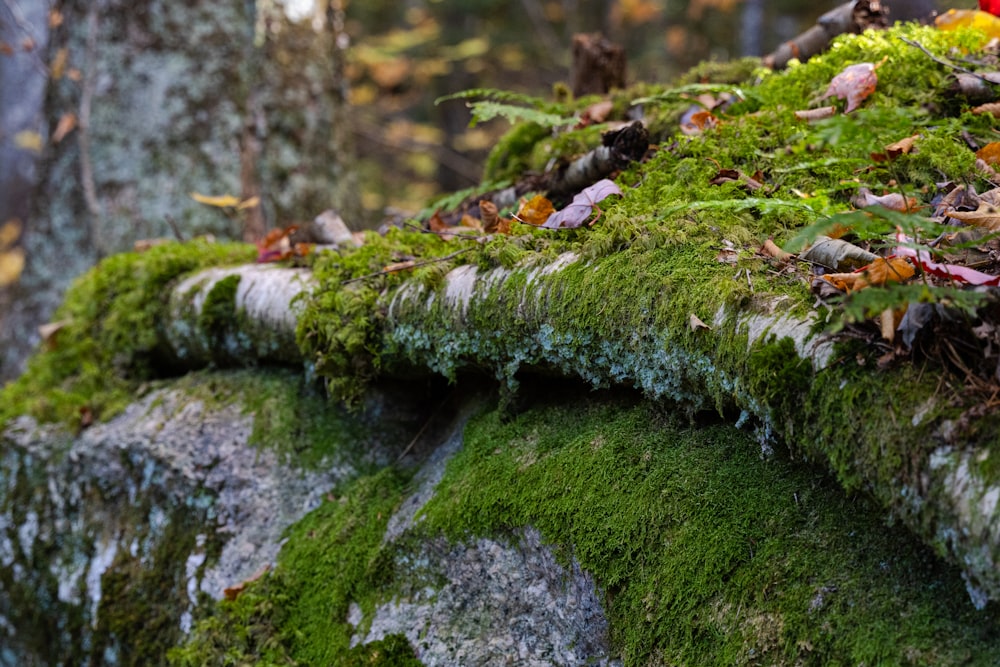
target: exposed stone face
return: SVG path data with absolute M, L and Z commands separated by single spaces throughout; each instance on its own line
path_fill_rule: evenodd
M 204 597 L 221 598 L 225 587 L 238 584 L 275 559 L 284 529 L 318 504 L 329 487 L 355 473 L 351 465 L 331 463 L 315 473 L 284 466 L 275 453 L 248 444 L 254 420 L 237 405 L 210 409 L 179 391 L 165 390 L 150 394 L 107 423 L 95 425 L 78 436 L 40 426 L 26 418 L 18 420 L 4 432 L 0 479 L 4 493 L 0 503 L 0 611 L 7 649 L 0 664 L 31 664 L 31 659 L 47 664 L 115 664 L 153 655 L 176 642 L 190 626 L 193 609 Z M 116 612 L 131 604 L 145 611 L 146 621 L 163 634 L 158 645 L 137 647 L 127 625 L 115 628 Z

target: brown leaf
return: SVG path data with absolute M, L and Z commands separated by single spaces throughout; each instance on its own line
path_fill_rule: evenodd
M 75 113 L 71 112 L 67 112 L 61 116 L 53 133 L 52 138 L 52 143 L 58 143 L 77 127 L 77 117 Z
M 765 255 L 775 258 L 780 262 L 786 262 L 792 259 L 794 255 L 782 249 L 775 244 L 771 238 L 768 238 L 760 248 L 760 252 Z
M 49 13 L 48 22 L 50 28 L 56 28 L 62 25 L 64 19 L 63 15 L 60 10 L 55 9 L 51 9 Z
M 885 153 L 871 153 L 870 156 L 876 162 L 883 162 L 892 161 L 902 154 L 908 154 L 912 152 L 916 141 L 922 135 L 916 134 L 895 142 L 885 147 Z
M 71 323 L 72 320 L 65 319 L 43 324 L 38 327 L 38 332 L 42 342 L 47 348 L 51 350 L 56 348 L 57 344 L 57 338 L 59 331 Z
M 704 322 L 693 313 L 689 314 L 689 328 L 693 331 L 697 331 L 700 329 L 711 330 L 712 328 Z
M 879 258 L 864 268 L 850 273 L 832 273 L 823 275 L 822 279 L 826 280 L 841 290 L 848 292 L 855 291 L 874 285 L 882 285 L 892 282 L 902 282 L 912 277 L 915 273 L 915 269 L 905 258 L 897 257 L 890 258 Z
M 889 193 L 881 196 L 875 195 L 867 188 L 859 188 L 858 194 L 852 199 L 852 204 L 859 208 L 864 208 L 878 205 L 891 210 L 902 212 L 914 212 L 920 208 L 919 202 L 914 197 L 906 197 L 899 193 Z
M 14 55 L 14 48 L 9 44 L 5 42 L 0 41 L 0 55 L 9 56 Z
M 480 217 L 483 231 L 487 234 L 492 234 L 497 232 L 500 225 L 500 217 L 498 207 L 492 202 L 485 200 L 479 200 Z
M 225 599 L 231 601 L 236 599 L 244 590 L 248 584 L 258 580 L 270 570 L 270 565 L 266 564 L 258 570 L 247 579 L 233 586 L 225 588 L 223 592 Z
M 699 107 L 693 107 L 681 117 L 680 128 L 682 133 L 689 136 L 701 135 L 704 131 L 718 127 L 720 123 L 719 119 L 710 112 Z
M 832 79 L 826 92 L 821 99 L 826 99 L 830 97 L 836 97 L 840 99 L 846 99 L 845 113 L 850 113 L 859 107 L 863 101 L 875 91 L 877 84 L 876 66 L 872 63 L 859 63 L 847 67 Z
M 991 102 L 989 103 L 983 104 L 970 109 L 971 113 L 976 114 L 989 114 L 1000 118 L 1000 102 Z
M 979 207 L 974 211 L 949 211 L 947 215 L 968 224 L 987 229 L 991 231 L 1000 231 L 1000 211 L 997 207 L 992 205 L 985 201 L 980 201 Z
M 518 220 L 526 224 L 537 226 L 544 224 L 555 211 L 554 207 L 550 200 L 541 195 L 537 195 L 528 200 L 522 199 L 518 211 L 514 217 Z

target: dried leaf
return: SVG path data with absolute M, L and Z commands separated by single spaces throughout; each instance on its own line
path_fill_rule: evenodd
M 699 107 L 693 107 L 681 117 L 680 128 L 682 133 L 689 136 L 701 135 L 705 130 L 716 128 L 720 125 L 720 120 L 710 112 Z
M 980 201 L 979 206 L 975 211 L 949 211 L 947 215 L 970 225 L 974 225 L 992 231 L 1000 231 L 1000 209 L 992 205 L 985 201 Z
M 482 226 L 482 230 L 487 234 L 497 233 L 501 224 L 501 219 L 498 208 L 494 203 L 486 200 L 479 200 L 480 218 Z M 507 226 L 509 232 L 509 222 Z
M 249 208 L 253 208 L 259 205 L 260 201 L 259 196 L 252 196 L 240 202 L 236 206 L 236 210 L 244 210 Z
M 1000 162 L 1000 142 L 991 142 L 976 151 L 976 157 L 984 161 L 988 165 L 992 167 L 997 166 Z
M 989 114 L 1000 118 L 1000 102 L 992 102 L 973 107 L 970 111 L 974 114 Z
M 887 209 L 902 212 L 912 212 L 917 210 L 921 207 L 919 203 L 914 197 L 906 197 L 899 193 L 889 193 L 885 195 L 878 196 L 873 194 L 869 189 L 863 187 L 859 189 L 858 193 L 852 200 L 852 204 L 859 208 L 865 208 L 871 206 L 881 206 Z
M 760 253 L 774 258 L 781 262 L 786 262 L 794 258 L 794 255 L 782 249 L 775 244 L 771 238 L 768 238 L 763 244 L 760 249 Z
M 155 247 L 169 243 L 171 239 L 163 238 L 152 238 L 150 239 L 140 239 L 135 241 L 133 245 L 133 251 L 137 253 L 145 252 Z
M 739 170 L 731 169 L 720 169 L 718 173 L 709 181 L 709 185 L 719 185 L 730 182 L 735 182 L 742 183 L 749 191 L 755 191 L 765 186 L 762 182 L 763 176 L 760 171 L 756 172 L 753 176 L 748 176 Z
M 4 249 L 13 245 L 21 235 L 22 227 L 22 223 L 20 219 L 16 217 L 11 217 L 0 227 L 0 249 Z
M 885 153 L 871 153 L 870 156 L 875 162 L 885 162 L 895 160 L 899 155 L 912 153 L 916 140 L 920 138 L 921 134 L 916 134 L 895 142 L 885 147 Z
M 52 143 L 58 143 L 77 127 L 77 117 L 75 113 L 67 112 L 61 116 L 53 133 L 52 138 Z
M 58 332 L 70 324 L 72 320 L 65 319 L 43 324 L 38 327 L 38 332 L 42 342 L 48 350 L 55 349 L 57 342 L 57 338 Z
M 234 600 L 243 592 L 247 585 L 259 579 L 267 573 L 270 569 L 270 565 L 266 564 L 244 581 L 224 589 L 223 593 L 226 600 Z
M 849 113 L 858 108 L 863 101 L 875 91 L 877 84 L 876 66 L 872 63 L 859 63 L 847 67 L 832 79 L 826 92 L 821 99 L 826 99 L 830 97 L 836 97 L 840 99 L 846 99 L 845 113 Z
M 62 12 L 57 9 L 51 9 L 49 13 L 48 22 L 50 28 L 56 28 L 62 25 L 64 18 Z
M 622 193 L 619 187 L 611 179 L 603 179 L 579 192 L 567 207 L 552 214 L 542 226 L 549 229 L 568 228 L 576 228 L 582 225 L 590 216 L 598 203 L 609 196 Z
M 711 330 L 711 327 L 704 322 L 693 313 L 689 314 L 689 328 L 693 331 L 697 331 L 700 329 Z
M 282 229 L 274 229 L 268 232 L 264 238 L 257 242 L 258 253 L 257 263 L 277 262 L 294 257 L 301 257 L 308 253 L 310 245 L 300 243 L 293 246 L 289 236 L 298 230 L 298 225 L 291 225 Z
M 877 259 L 877 255 L 840 239 L 834 239 L 827 236 L 819 236 L 810 248 L 799 254 L 802 259 L 835 269 L 843 265 L 864 266 Z
M 541 195 L 537 195 L 528 200 L 522 200 L 518 211 L 514 217 L 518 220 L 526 224 L 537 226 L 543 225 L 555 211 L 554 207 L 550 200 Z

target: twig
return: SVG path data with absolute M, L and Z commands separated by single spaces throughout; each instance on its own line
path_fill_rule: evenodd
M 365 280 L 369 278 L 396 273 L 400 271 L 439 262 L 447 261 L 459 255 L 474 249 L 473 247 L 467 247 L 445 256 L 415 262 L 404 269 L 395 269 L 385 270 L 345 280 L 340 283 L 344 285 Z
M 90 149 L 90 119 L 93 94 L 95 89 L 98 18 L 98 8 L 96 3 L 90 3 L 87 14 L 87 31 L 85 53 L 86 70 L 81 91 L 78 125 L 78 141 L 80 152 L 80 174 L 85 202 L 91 217 L 91 240 L 99 256 L 104 254 L 102 244 L 100 240 L 101 212 L 95 186 Z
M 182 242 L 186 241 L 180 227 L 176 220 L 169 214 L 165 216 L 166 221 L 170 227 L 174 235 L 178 241 Z
M 936 56 L 920 43 L 904 37 L 898 37 L 901 41 L 920 50 L 926 54 L 930 59 L 939 64 L 975 77 L 985 82 L 995 85 L 995 82 L 991 81 L 985 77 L 971 70 L 945 60 Z
M 459 230 L 461 226 L 452 227 L 447 231 L 426 229 L 421 226 L 410 221 L 406 221 L 402 224 L 418 232 L 435 235 L 444 238 L 459 238 L 467 240 L 482 241 L 487 239 L 490 235 L 474 235 L 466 234 L 460 231 L 450 231 L 450 229 L 454 229 Z M 464 227 L 472 231 L 476 230 L 471 227 Z
M 455 394 L 455 389 L 452 389 L 441 403 L 434 410 L 410 442 L 404 449 L 397 458 L 396 463 L 400 462 L 407 455 L 440 412 Z

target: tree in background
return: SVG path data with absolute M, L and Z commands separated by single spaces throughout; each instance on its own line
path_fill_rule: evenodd
M 0 286 L 0 380 L 16 376 L 26 355 L 39 341 L 37 329 L 52 313 L 69 281 L 106 254 L 131 249 L 138 239 L 208 235 L 256 241 L 267 228 L 309 219 L 332 205 L 349 214 L 358 208 L 348 166 L 352 156 L 344 113 L 342 11 L 336 0 L 320 3 L 293 22 L 275 0 L 171 3 L 163 0 L 123 0 L 0 0 L 0 219 L 10 251 L 24 261 Z M 205 206 L 190 194 L 232 197 L 235 206 Z

